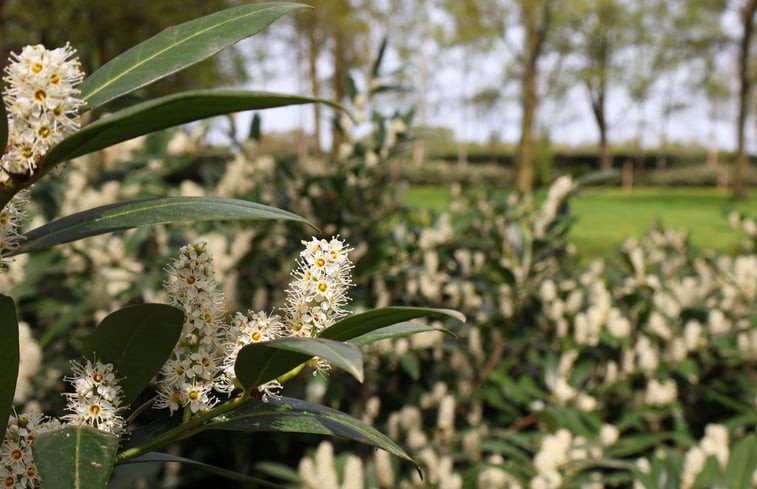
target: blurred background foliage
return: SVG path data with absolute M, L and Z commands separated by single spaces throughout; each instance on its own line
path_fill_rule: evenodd
M 675 63 L 689 63 L 690 74 L 721 76 L 713 65 L 736 57 L 735 37 L 711 21 L 726 11 L 745 12 L 737 2 L 572 2 L 450 2 L 323 1 L 267 34 L 297 51 L 298 68 L 312 93 L 348 104 L 356 120 L 315 111 L 312 125 L 274 135 L 260 118 L 231 118 L 155 134 L 72 162 L 62 174 L 35 187 L 33 223 L 118 200 L 158 195 L 215 195 L 261 201 L 305 216 L 326 236 L 339 234 L 355 248 L 354 310 L 401 304 L 460 308 L 469 323 L 454 326 L 457 339 L 434 334 L 382 343 L 368 350 L 365 385 L 339 374 L 297 377 L 284 394 L 324 403 L 373 423 L 407 448 L 425 470 L 422 482 L 410 466 L 354 446 L 312 438 L 203 433 L 192 445 L 168 447 L 172 453 L 267 477 L 290 487 L 328 489 L 367 488 L 732 487 L 750 487 L 755 481 L 757 353 L 757 277 L 755 199 L 732 201 L 723 193 L 724 173 L 732 183 L 737 155 L 661 138 L 659 147 L 645 149 L 640 139 L 574 147 L 551 142 L 547 127 L 564 119 L 534 106 L 533 134 L 514 143 L 455 141 L 454 127 L 428 128 L 433 78 L 461 45 L 472 61 L 479 51 L 522 49 L 517 27 L 532 21 L 539 51 L 502 56 L 504 70 L 479 98 L 461 90 L 456 103 L 481 117 L 503 117 L 505 104 L 524 104 L 527 88 L 510 86 L 540 73 L 536 99 L 549 108 L 574 85 L 585 90 L 600 127 L 608 83 L 628 89 L 642 105 L 652 89 L 669 88 Z M 287 222 L 242 227 L 231 223 L 203 223 L 193 227 L 161 226 L 98 237 L 21 257 L 11 264 L 1 290 L 17 298 L 29 327 L 19 401 L 54 413 L 61 404 L 57 379 L 99 318 L 125 304 L 164 299 L 161 287 L 167 258 L 190 239 L 207 240 L 230 310 L 267 309 L 279 302 L 302 239 L 315 232 Z M 229 2 L 46 2 L 2 2 L 4 51 L 32 42 L 72 43 L 80 52 L 87 71 L 161 28 L 222 7 Z M 171 90 L 212 85 L 275 80 L 275 72 L 250 61 L 278 55 L 243 46 L 170 81 Z M 111 487 L 185 487 L 232 484 L 193 468 L 120 466 Z M 705 195 L 713 207 L 699 226 L 730 230 L 726 245 L 716 233 L 698 241 L 681 229 L 667 229 L 672 185 L 683 187 L 689 225 Z M 709 78 L 675 85 L 720 107 L 735 100 L 732 81 Z M 532 196 L 514 192 L 531 137 L 534 183 L 542 187 Z M 624 54 L 608 58 L 587 50 L 604 40 Z M 619 170 L 625 161 L 634 161 L 632 188 L 621 172 L 594 173 L 603 167 Z M 447 13 L 455 22 L 434 23 L 424 10 Z M 581 7 L 582 23 L 566 17 Z M 665 115 L 677 111 L 671 97 Z M 753 168 L 742 179 L 756 182 Z
M 85 74 L 90 74 L 96 69 L 120 53 L 164 29 L 176 24 L 240 3 L 227 0 L 190 0 L 179 2 L 172 0 L 138 0 L 127 2 L 101 2 L 93 0 L 80 0 L 69 2 L 54 2 L 47 0 L 32 0 L 28 1 L 8 0 L 0 3 L 0 52 L 5 60 L 11 51 L 19 52 L 22 47 L 28 44 L 40 43 L 46 46 L 62 46 L 69 42 L 77 51 Z M 207 88 L 225 84 L 243 82 L 246 77 L 245 61 L 238 52 L 231 50 L 188 69 L 175 74 L 162 82 L 143 89 L 142 95 L 164 95 L 182 89 Z

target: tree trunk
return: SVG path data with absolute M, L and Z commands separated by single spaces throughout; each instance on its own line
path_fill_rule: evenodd
M 341 104 L 346 94 L 346 88 L 345 84 L 347 75 L 346 68 L 346 45 L 345 34 L 342 28 L 338 25 L 334 27 L 333 38 L 333 59 L 334 65 L 333 82 L 334 100 Z M 337 123 L 332 124 L 332 155 L 336 155 L 343 140 L 341 129 Z M 334 117 L 336 118 L 340 117 L 338 113 Z
M 745 123 L 749 106 L 749 94 L 751 87 L 751 77 L 749 71 L 749 53 L 751 40 L 753 32 L 753 22 L 757 0 L 747 0 L 742 9 L 743 33 L 740 44 L 739 55 L 739 71 L 740 81 L 739 100 L 739 110 L 737 122 L 737 151 L 736 164 L 733 182 L 733 196 L 738 199 L 745 199 L 747 192 L 747 177 L 748 157 L 745 146 Z
M 530 64 L 526 68 L 526 72 L 522 84 L 522 107 L 521 134 L 516 161 L 516 175 L 515 188 L 518 193 L 523 194 L 529 193 L 533 190 L 533 186 L 535 177 L 534 160 L 533 123 L 537 104 L 536 87 L 536 67 Z
M 599 165 L 601 170 L 608 170 L 612 168 L 612 161 L 610 156 L 607 132 L 607 121 L 606 108 L 607 86 L 608 66 L 610 62 L 610 49 L 609 33 L 604 25 L 600 25 L 599 38 L 592 42 L 590 49 L 593 53 L 591 58 L 595 64 L 587 83 L 592 109 L 599 132 Z M 605 16 L 610 16 L 609 12 L 600 9 L 600 22 L 604 22 Z
M 599 157 L 599 165 L 601 170 L 607 170 L 612 168 L 612 161 L 609 149 L 609 144 L 607 134 L 606 105 L 605 103 L 606 95 L 606 80 L 604 74 L 604 63 L 601 63 L 600 74 L 597 80 L 587 82 L 587 87 L 590 96 L 592 109 L 599 133 L 599 143 L 598 147 Z
M 320 97 L 320 83 L 318 78 L 317 65 L 317 60 L 319 52 L 318 42 L 315 30 L 317 28 L 311 23 L 307 30 L 308 48 L 308 68 L 311 87 L 313 97 L 317 98 Z M 312 104 L 313 109 L 314 137 L 313 146 L 315 154 L 319 156 L 321 149 L 320 145 L 321 133 L 321 115 L 320 104 Z
M 521 125 L 521 133 L 516 156 L 516 166 L 515 189 L 517 193 L 523 194 L 530 193 L 533 189 L 535 177 L 534 160 L 534 121 L 538 103 L 537 85 L 538 79 L 538 60 L 541 54 L 548 26 L 551 0 L 545 0 L 541 2 L 530 0 L 520 5 L 524 16 L 525 38 L 525 50 L 523 58 L 524 70 L 521 91 L 522 116 Z

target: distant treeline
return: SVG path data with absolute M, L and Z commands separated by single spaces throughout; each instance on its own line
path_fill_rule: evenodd
M 655 153 L 647 153 L 642 156 L 638 154 L 623 152 L 612 154 L 612 167 L 620 170 L 627 161 L 633 162 L 636 169 L 646 169 L 678 167 L 703 164 L 708 161 L 708 156 L 705 152 L 691 153 L 679 153 L 673 152 L 669 154 Z M 541 156 L 555 169 L 573 169 L 584 168 L 588 170 L 600 169 L 599 155 L 594 152 L 561 152 L 557 151 L 547 156 Z M 513 153 L 476 151 L 465 155 L 464 161 L 471 164 L 493 164 L 510 168 L 514 166 L 515 157 Z M 451 163 L 462 161 L 464 159 L 457 153 L 434 154 L 430 159 L 439 160 Z M 727 152 L 722 152 L 717 155 L 717 161 L 721 163 L 733 163 L 735 159 L 735 154 Z M 757 159 L 753 156 L 750 159 L 753 164 Z

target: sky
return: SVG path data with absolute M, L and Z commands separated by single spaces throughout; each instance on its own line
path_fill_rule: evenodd
M 735 122 L 736 114 L 736 98 L 718 109 L 718 115 L 714 120 L 709 115 L 710 107 L 703 94 L 693 95 L 682 85 L 687 73 L 678 73 L 675 78 L 659 85 L 643 109 L 635 105 L 622 90 L 616 89 L 610 93 L 608 108 L 610 125 L 609 138 L 611 143 L 627 141 L 636 138 L 640 120 L 644 120 L 643 143 L 646 148 L 659 146 L 664 125 L 670 141 L 707 148 L 715 144 L 719 149 L 736 150 Z M 466 53 L 459 51 L 443 55 L 432 68 L 434 75 L 426 83 L 428 106 L 425 115 L 424 125 L 452 127 L 458 141 L 485 142 L 494 133 L 500 141 L 515 143 L 519 136 L 520 109 L 517 99 L 517 84 L 502 84 L 504 100 L 484 113 L 464 106 L 458 101 L 502 77 L 499 68 L 503 61 L 494 56 L 466 63 Z M 537 126 L 548 127 L 551 141 L 558 144 L 575 145 L 594 144 L 598 139 L 598 133 L 585 90 L 579 86 L 573 88 L 559 101 L 547 100 L 540 106 Z M 309 82 L 297 68 L 296 50 L 283 43 L 271 43 L 266 46 L 271 51 L 265 68 L 255 67 L 251 73 L 252 82 L 247 88 L 299 94 L 310 94 Z M 281 132 L 299 128 L 312 132 L 312 106 L 299 106 L 267 110 L 260 113 L 264 132 Z M 685 108 L 672 114 L 667 120 L 661 114 L 664 99 L 672 96 L 683 99 Z M 751 117 L 746 126 L 747 150 L 757 154 L 757 127 Z M 721 68 L 726 79 L 736 81 L 736 62 L 724 56 Z M 246 134 L 251 114 L 240 114 L 237 119 L 240 135 Z M 396 55 L 389 55 L 385 65 L 388 71 L 402 66 Z M 329 127 L 329 111 L 323 111 L 322 127 Z M 318 67 L 327 75 L 330 69 L 326 59 Z M 322 146 L 328 147 L 329 131 L 323 131 Z M 421 83 L 418 76 L 413 76 L 416 93 Z M 419 66 L 406 65 L 405 69 L 420 72 Z

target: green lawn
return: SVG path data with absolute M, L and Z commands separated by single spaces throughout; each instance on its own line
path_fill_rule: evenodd
M 571 237 L 581 256 L 590 257 L 610 254 L 629 236 L 641 236 L 657 221 L 668 227 L 689 230 L 692 243 L 701 248 L 709 248 L 729 252 L 737 248 L 742 235 L 731 227 L 727 219 L 727 211 L 738 210 L 757 217 L 757 197 L 753 194 L 747 201 L 735 202 L 728 196 L 720 194 L 713 188 L 637 188 L 630 194 L 616 188 L 590 188 L 582 191 L 571 200 L 571 211 L 577 220 L 571 231 Z M 406 199 L 406 204 L 443 211 L 449 204 L 450 194 L 448 189 L 439 187 L 414 187 L 409 190 Z

